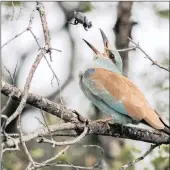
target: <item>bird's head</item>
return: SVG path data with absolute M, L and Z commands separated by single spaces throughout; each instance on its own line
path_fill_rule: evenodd
M 100 29 L 100 30 L 102 37 L 104 45 L 104 52 L 102 53 L 98 51 L 95 47 L 90 44 L 90 43 L 83 39 L 90 48 L 94 51 L 96 55 L 95 55 L 94 59 L 100 59 L 104 61 L 108 62 L 108 60 L 113 63 L 113 68 L 115 65 L 116 69 L 118 69 L 122 74 L 122 61 L 121 57 L 119 53 L 115 48 L 111 48 L 111 46 L 104 32 Z

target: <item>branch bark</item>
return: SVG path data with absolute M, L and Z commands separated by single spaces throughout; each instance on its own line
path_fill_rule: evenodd
M 37 9 L 39 12 L 41 20 L 43 30 L 44 34 L 45 42 L 45 50 L 49 53 L 50 57 L 51 62 L 52 61 L 51 50 L 51 42 L 50 33 L 49 31 L 47 22 L 46 17 L 44 5 L 43 6 L 42 2 L 38 2 L 37 0 L 36 5 L 37 3 Z
M 170 142 L 170 136 L 167 135 L 162 132 L 148 130 L 146 129 L 142 129 L 134 127 L 123 126 L 119 124 L 109 124 L 110 128 L 108 131 L 108 128 L 103 123 L 99 123 L 94 121 L 89 121 L 88 125 L 88 133 L 86 134 L 90 134 L 108 136 L 123 138 L 141 141 L 158 144 L 169 144 Z M 85 125 L 83 122 L 86 120 L 83 116 L 77 116 L 73 111 L 66 108 L 62 105 L 53 102 L 48 100 L 48 99 L 42 97 L 31 93 L 28 93 L 27 102 L 29 104 L 43 110 L 60 118 L 67 122 L 71 122 L 71 126 L 70 131 L 72 129 L 76 130 L 77 135 L 81 134 Z M 23 93 L 22 91 L 15 87 L 2 80 L 2 84 L 1 93 L 5 95 L 10 96 L 14 99 L 20 101 Z M 53 129 L 49 129 L 52 131 L 53 133 Z M 48 130 L 47 128 L 47 132 L 48 134 Z

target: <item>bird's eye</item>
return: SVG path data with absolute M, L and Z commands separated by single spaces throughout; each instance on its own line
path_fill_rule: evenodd
M 109 57 L 110 59 L 114 59 L 115 58 L 113 54 L 111 53 L 110 52 Z
M 110 51 L 109 58 L 114 62 L 112 63 L 116 64 L 116 60 L 114 54 L 111 52 Z

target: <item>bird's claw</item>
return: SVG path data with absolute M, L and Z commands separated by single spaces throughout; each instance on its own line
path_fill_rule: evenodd
M 114 119 L 111 117 L 107 117 L 103 119 L 99 119 L 95 121 L 99 123 L 104 123 L 107 129 L 110 129 L 110 127 L 108 123 L 110 121 Z

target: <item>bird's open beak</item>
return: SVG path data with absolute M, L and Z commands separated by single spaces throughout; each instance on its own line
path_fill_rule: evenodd
M 86 43 L 97 55 L 101 55 L 101 54 L 97 49 L 84 39 L 83 39 Z
M 101 28 L 100 31 L 102 36 L 104 47 L 104 48 L 108 48 L 109 44 L 109 42 L 105 34 L 102 30 Z
M 107 56 L 107 50 L 109 47 L 109 42 L 104 32 L 100 29 L 101 34 L 102 36 L 104 47 L 104 53 L 100 53 L 97 49 L 88 42 L 87 41 L 83 39 L 90 48 L 98 55 L 103 56 Z

